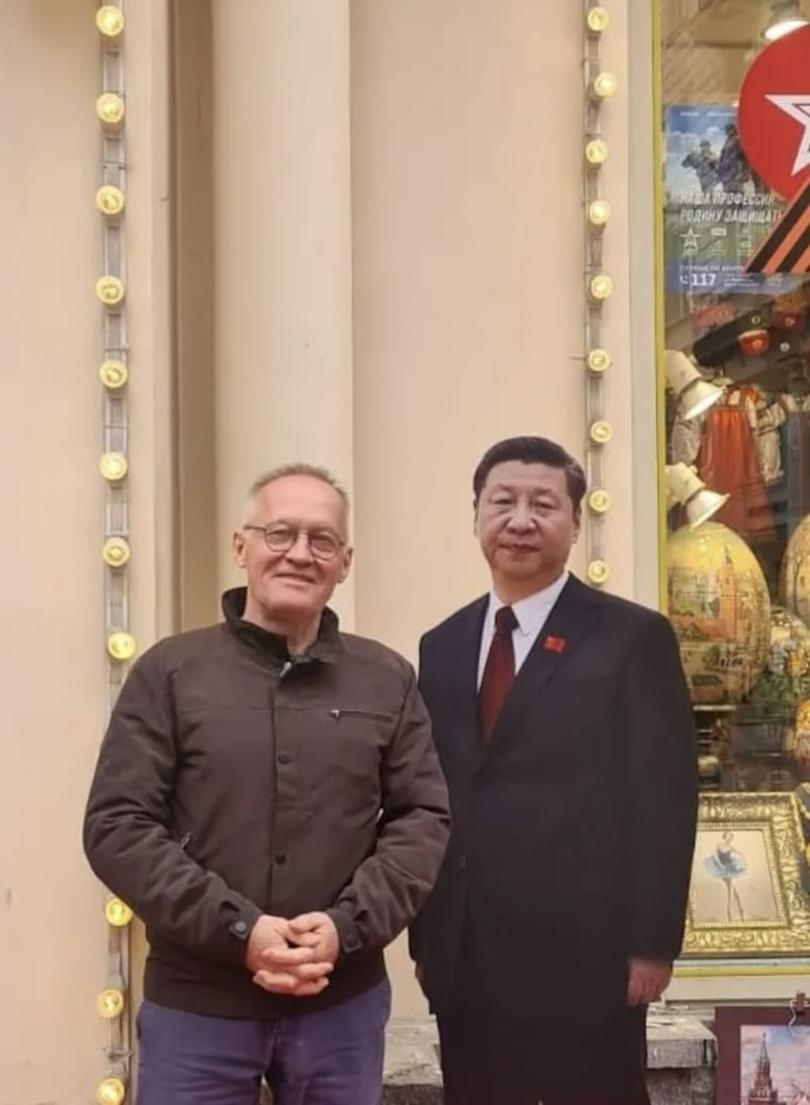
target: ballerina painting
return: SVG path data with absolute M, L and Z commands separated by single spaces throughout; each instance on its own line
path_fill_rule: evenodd
M 704 870 L 713 878 L 720 879 L 725 887 L 726 901 L 726 920 L 731 924 L 734 920 L 734 907 L 737 911 L 737 920 L 746 921 L 744 909 L 736 883 L 748 870 L 746 858 L 740 850 L 734 846 L 734 832 L 727 830 L 722 832 L 713 852 L 704 859 Z
M 774 880 L 772 846 L 768 826 L 722 824 L 709 828 L 699 827 L 693 864 L 690 894 L 690 926 L 719 926 L 730 930 L 744 927 L 768 925 L 779 922 L 783 915 L 777 897 L 778 884 Z

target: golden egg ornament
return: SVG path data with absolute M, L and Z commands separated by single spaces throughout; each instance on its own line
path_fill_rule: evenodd
M 799 677 L 810 672 L 810 629 L 795 615 L 780 606 L 772 606 L 771 615 L 771 629 L 770 652 L 768 667 L 774 673 L 786 673 L 791 676 Z
M 692 531 L 685 525 L 670 535 L 667 547 L 669 615 L 679 641 L 682 660 L 694 703 L 704 705 L 737 704 L 747 695 L 768 662 L 771 635 L 769 594 L 764 575 L 753 553 L 739 535 L 725 525 L 708 522 Z
M 806 626 L 810 626 L 810 513 L 799 524 L 789 539 L 782 563 L 780 582 L 780 588 L 782 603 L 789 612 L 797 616 Z

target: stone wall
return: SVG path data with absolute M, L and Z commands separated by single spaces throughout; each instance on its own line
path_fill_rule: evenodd
M 648 1022 L 648 1083 L 652 1105 L 714 1105 L 714 1069 L 716 1058 L 716 1042 L 711 1032 L 696 1018 L 656 1011 L 650 1014 Z M 389 1027 L 386 1057 L 383 1105 L 441 1105 L 443 1100 L 435 1023 L 428 1019 L 392 1021 Z M 587 1039 L 583 1039 L 583 1047 L 587 1048 Z

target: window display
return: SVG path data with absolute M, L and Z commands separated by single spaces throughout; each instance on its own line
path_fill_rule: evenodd
M 701 786 L 707 791 L 793 791 L 810 782 L 810 271 L 810 16 L 802 7 L 788 32 L 766 37 L 776 24 L 769 3 L 728 4 L 715 0 L 661 0 L 662 80 L 664 379 L 666 399 L 667 579 L 669 613 L 679 639 L 699 729 Z

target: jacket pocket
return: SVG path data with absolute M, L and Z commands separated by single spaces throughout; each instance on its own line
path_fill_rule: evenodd
M 394 715 L 386 712 L 360 708 L 334 708 L 329 710 L 329 715 L 334 721 L 338 722 L 343 718 L 349 719 L 356 718 L 363 718 L 391 722 L 395 720 Z

